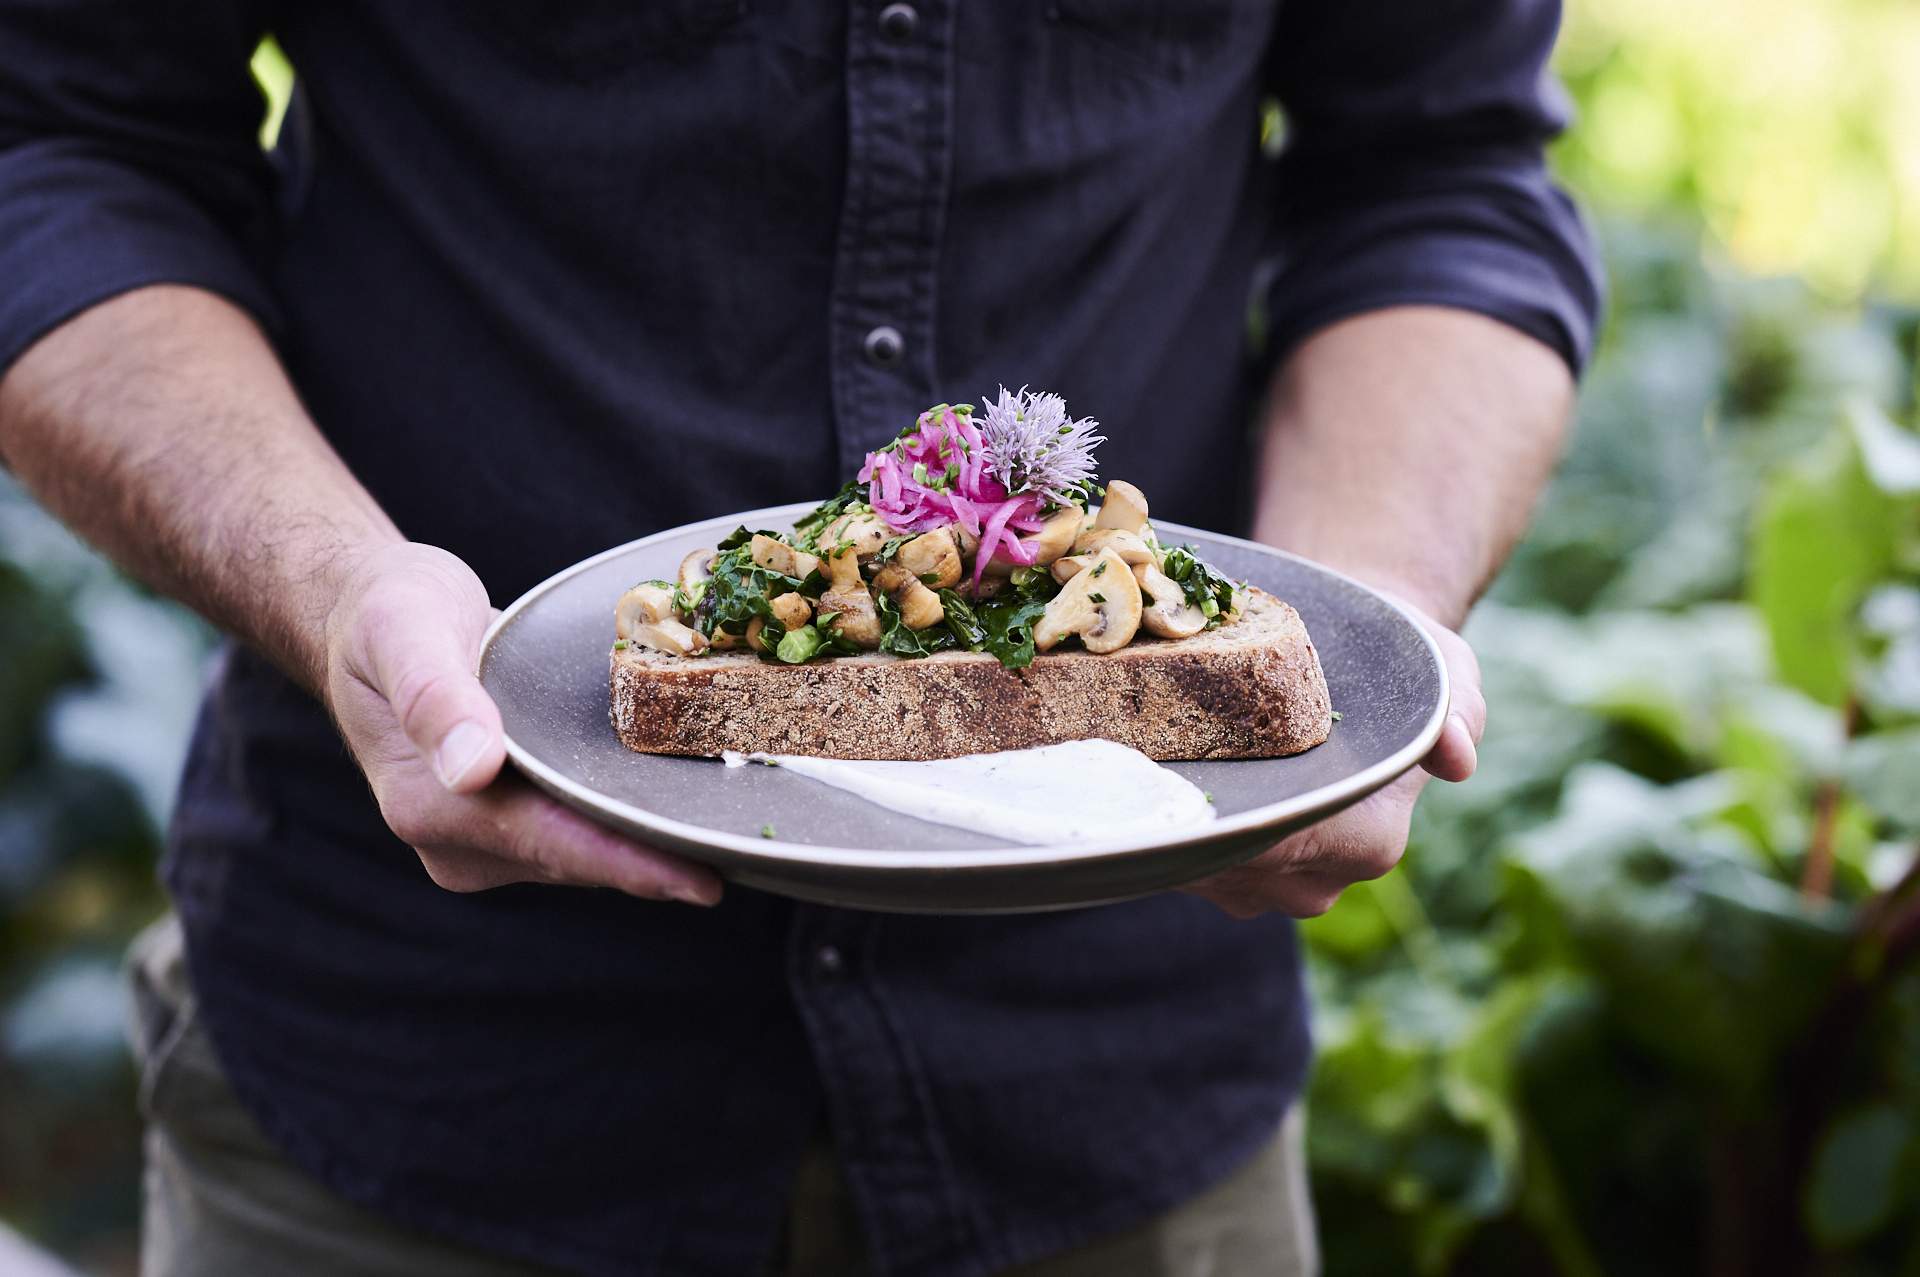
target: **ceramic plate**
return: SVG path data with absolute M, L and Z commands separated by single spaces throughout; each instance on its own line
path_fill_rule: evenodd
M 785 530 L 813 508 L 810 503 L 753 511 L 672 529 L 614 548 L 560 572 L 506 608 L 484 639 L 479 676 L 503 713 L 509 758 L 521 771 L 559 800 L 638 839 L 711 865 L 732 882 L 812 901 L 891 911 L 961 913 L 1051 909 L 1117 901 L 1191 881 L 1259 853 L 1283 836 L 1356 802 L 1413 766 L 1437 740 L 1448 706 L 1447 675 L 1434 642 L 1403 608 L 1348 578 L 1291 555 L 1239 539 L 1154 521 L 1164 544 L 1193 543 L 1221 571 L 1268 590 L 1299 609 L 1319 653 L 1339 719 L 1326 743 L 1292 758 L 1168 763 L 1214 797 L 1216 822 L 1178 835 L 1035 847 L 1018 845 L 898 814 L 776 767 L 727 768 L 717 760 L 636 754 L 620 744 L 609 723 L 609 653 L 615 600 L 635 581 L 675 576 L 682 557 L 740 526 Z

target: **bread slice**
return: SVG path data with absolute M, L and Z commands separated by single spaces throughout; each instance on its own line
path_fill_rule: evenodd
M 1255 588 L 1245 612 L 1232 623 L 1184 640 L 1140 639 L 1109 655 L 1064 650 L 1038 656 L 1027 669 L 1006 669 L 991 655 L 952 651 L 917 660 L 876 653 L 792 667 L 768 662 L 747 651 L 684 658 L 634 646 L 612 654 L 612 723 L 624 745 L 642 753 L 713 756 L 728 750 L 860 759 L 927 760 L 1099 737 L 1129 745 L 1158 760 L 1256 758 L 1296 753 L 1325 741 L 1331 726 L 1329 694 L 1313 645 L 1294 608 Z

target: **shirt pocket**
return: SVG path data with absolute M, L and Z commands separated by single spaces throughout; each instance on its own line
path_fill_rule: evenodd
M 1199 74 L 1230 49 L 1245 31 L 1258 27 L 1261 14 L 1277 8 L 1278 0 L 1052 0 L 1045 13 L 1066 39 L 1081 44 L 1121 69 L 1175 81 Z
M 454 9 L 452 20 L 468 24 L 510 61 L 552 80 L 594 81 L 659 59 L 686 60 L 701 53 L 749 15 L 751 0 L 573 0 L 560 5 L 539 5 L 511 0 L 492 0 Z

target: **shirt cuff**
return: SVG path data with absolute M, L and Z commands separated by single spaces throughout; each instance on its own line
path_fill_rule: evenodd
M 221 295 L 251 313 L 268 330 L 278 326 L 278 311 L 260 270 L 221 222 L 182 190 L 135 167 L 73 142 L 34 142 L 0 152 L 0 278 L 9 282 L 0 292 L 0 376 L 41 337 L 81 311 L 134 288 L 157 284 L 190 285 Z
M 1471 311 L 1506 323 L 1557 350 L 1577 378 L 1591 356 L 1603 299 L 1603 279 L 1592 240 L 1571 202 L 1541 179 L 1540 198 L 1517 205 L 1502 197 L 1467 193 L 1432 193 L 1350 209 L 1300 240 L 1279 263 L 1265 294 L 1268 307 L 1267 355 L 1275 364 L 1319 328 L 1361 313 L 1401 305 L 1439 305 Z

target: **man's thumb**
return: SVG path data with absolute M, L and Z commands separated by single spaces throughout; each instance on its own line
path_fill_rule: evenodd
M 473 638 L 457 616 L 436 616 L 407 609 L 374 618 L 374 632 L 365 636 L 375 687 L 387 700 L 403 731 L 443 785 L 454 792 L 467 793 L 482 789 L 496 777 L 505 759 L 504 740 L 499 711 L 473 674 Z

